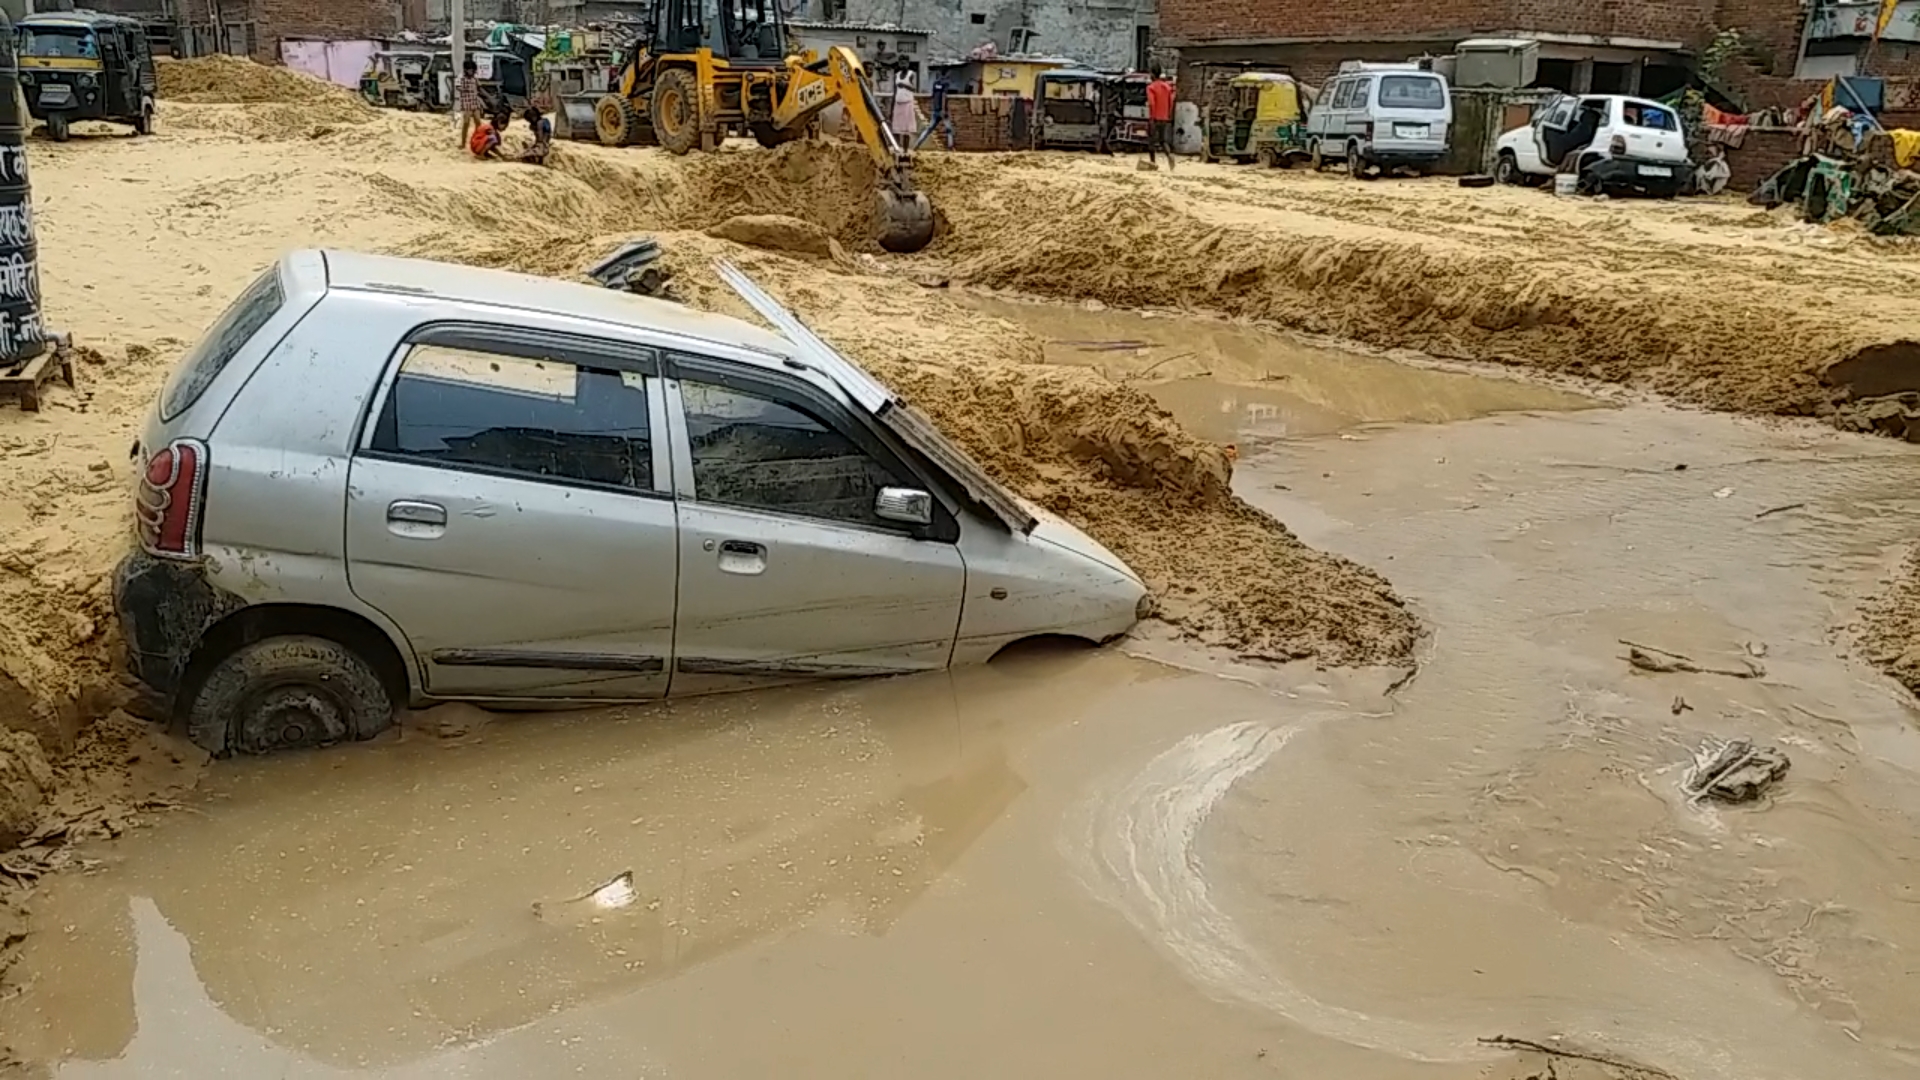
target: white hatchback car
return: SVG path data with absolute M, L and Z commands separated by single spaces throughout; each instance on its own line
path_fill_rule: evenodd
M 1012 495 L 867 373 L 836 353 L 730 266 L 721 273 L 783 333 L 609 290 L 510 273 L 360 254 L 309 250 L 290 253 L 249 286 L 171 375 L 137 444 L 140 547 L 117 568 L 114 591 L 135 674 L 211 753 L 252 752 L 370 737 L 390 724 L 396 706 L 455 699 L 502 703 L 587 703 L 709 692 L 814 678 L 906 673 L 986 660 L 1010 642 L 1050 634 L 1104 642 L 1126 632 L 1151 605 L 1144 584 L 1120 559 L 1077 529 Z

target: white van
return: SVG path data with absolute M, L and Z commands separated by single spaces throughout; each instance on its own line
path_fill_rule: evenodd
M 1346 161 L 1352 176 L 1367 177 L 1372 166 L 1385 170 L 1404 165 L 1421 171 L 1445 158 L 1453 115 L 1450 91 L 1445 77 L 1412 64 L 1400 65 L 1364 65 L 1342 73 L 1323 87 L 1310 113 L 1307 126 L 1309 152 L 1317 170 L 1334 161 Z

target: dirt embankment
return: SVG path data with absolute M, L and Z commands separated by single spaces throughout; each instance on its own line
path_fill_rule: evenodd
M 932 250 L 959 280 L 1060 299 L 1098 299 L 1115 306 L 1182 307 L 1268 321 L 1297 329 L 1459 359 L 1495 362 L 1622 383 L 1718 409 L 1794 415 L 1832 415 L 1846 395 L 1822 385 L 1826 368 L 1866 350 L 1920 338 L 1920 306 L 1891 307 L 1844 295 L 1861 287 L 1808 253 L 1723 251 L 1677 238 L 1633 233 L 1625 218 L 1560 224 L 1537 207 L 1503 227 L 1498 208 L 1435 199 L 1429 186 L 1404 187 L 1404 207 L 1389 184 L 1358 194 L 1302 177 L 1287 195 L 1261 193 L 1241 204 L 1215 194 L 1215 183 L 1174 186 L 1114 168 L 1055 182 L 1045 172 L 1050 156 L 931 158 L 921 172 L 950 223 Z M 1887 287 L 1919 267 L 1909 255 L 1883 253 Z M 1618 213 L 1644 213 L 1673 230 L 1674 208 L 1640 203 Z M 1216 183 L 1237 194 L 1253 184 L 1236 176 Z M 1498 195 L 1547 200 L 1535 192 L 1509 191 Z M 1358 228 L 1340 228 L 1347 217 L 1365 220 Z M 1795 292 L 1809 286 L 1822 290 L 1818 298 Z M 1398 214 L 1406 227 L 1382 229 Z
M 187 60 L 163 60 L 156 66 L 161 102 L 201 107 L 185 109 L 164 107 L 162 121 L 170 126 L 197 131 L 227 134 L 255 140 L 314 139 L 381 119 L 381 114 L 350 90 L 287 68 L 261 65 L 243 58 L 217 55 Z

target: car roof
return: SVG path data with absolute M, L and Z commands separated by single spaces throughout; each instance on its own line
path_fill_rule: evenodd
M 326 263 L 328 288 L 414 294 L 459 302 L 534 310 L 583 319 L 654 330 L 696 340 L 768 354 L 770 365 L 795 357 L 795 346 L 785 338 L 736 318 L 599 286 L 507 271 L 426 260 L 327 249 L 319 253 Z

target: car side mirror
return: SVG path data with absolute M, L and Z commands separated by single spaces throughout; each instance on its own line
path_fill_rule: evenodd
M 894 487 L 884 487 L 875 496 L 874 512 L 877 517 L 883 520 L 918 525 L 929 525 L 933 519 L 933 501 L 930 493 L 917 489 Z

